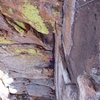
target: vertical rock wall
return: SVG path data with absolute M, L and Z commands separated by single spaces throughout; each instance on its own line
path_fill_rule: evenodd
M 54 0 L 43 0 L 0 0 L 0 97 L 4 100 L 55 100 L 55 96 L 54 75 L 54 53 L 53 55 L 54 49 L 54 40 L 53 34 L 56 34 L 56 31 L 55 24 L 61 26 L 61 14 L 62 2 Z

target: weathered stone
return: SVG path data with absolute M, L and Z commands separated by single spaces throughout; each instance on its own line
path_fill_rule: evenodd
M 63 100 L 78 100 L 78 88 L 74 85 L 73 84 L 67 85 L 67 83 L 64 87 L 63 92 Z
M 92 68 L 91 71 L 91 75 L 93 79 L 94 79 L 97 84 L 100 84 L 100 68 L 98 67 L 99 68 L 94 67 L 96 68 Z
M 0 67 L 4 67 L 2 68 L 6 71 L 10 70 L 9 71 L 8 73 L 9 73 L 11 77 L 20 77 L 20 74 L 23 78 L 24 77 L 28 78 L 27 77 L 35 79 L 40 77 L 41 78 L 47 78 L 53 75 L 52 70 L 53 69 L 45 69 L 45 67 L 49 67 L 50 56 L 46 54 L 49 54 L 47 53 L 38 51 L 32 46 L 27 46 L 27 49 L 24 45 L 23 47 L 19 46 L 7 46 L 9 47 L 5 47 L 4 50 L 1 46 L 0 49 L 1 50 L 0 53 L 1 53 L 0 60 L 2 64 Z
M 99 0 L 57 0 L 41 0 L 0 0 L 0 90 L 1 88 L 0 95 L 0 99 L 5 100 L 100 100 L 100 93 L 98 88 L 94 85 L 98 85 L 100 89 L 100 76 L 99 65 L 100 59 L 99 55 L 100 47 L 100 39 L 99 41 L 100 33 L 99 35 L 100 27 L 99 29 L 100 23 L 100 16 L 99 18 L 100 10 L 100 4 Z M 94 83 L 89 75 L 79 75 L 85 73 L 83 72 L 87 72 L 92 76 Z M 79 6 L 75 6 L 76 2 Z M 53 81 L 55 76 L 55 82 Z M 55 63 L 55 68 L 53 68 Z M 56 88 L 56 93 L 54 92 Z M 82 5 L 82 3 L 86 3 Z M 79 92 L 78 90 L 79 87 Z
M 78 77 L 77 81 L 79 86 L 79 91 L 80 95 L 79 96 L 79 100 L 99 100 L 100 98 L 100 93 L 96 91 L 93 83 L 90 77 L 86 75 L 82 75 L 78 76 Z
M 9 85 L 9 92 L 13 94 L 24 94 L 27 93 L 26 86 L 28 88 L 28 86 L 32 85 L 32 86 L 39 85 L 39 86 L 44 86 L 44 87 L 51 88 L 52 91 L 54 91 L 55 88 L 54 88 L 53 80 L 50 79 L 35 79 L 33 80 L 28 78 L 28 79 L 22 78 L 22 77 L 18 79 L 18 78 L 15 78 L 12 84 L 12 83 Z M 13 92 L 12 89 L 15 89 L 16 90 L 16 93 Z M 31 88 L 30 88 L 30 91 L 31 91 Z M 31 92 L 31 95 L 33 92 Z M 35 91 L 34 89 L 33 91 Z M 29 85 L 27 86 L 27 85 Z
M 32 96 L 39 96 L 37 97 L 45 96 L 50 95 L 48 96 L 53 96 L 54 94 L 52 90 L 48 87 L 36 84 L 30 84 L 26 86 L 26 89 L 29 95 Z
M 14 83 L 10 84 L 9 88 L 9 92 L 13 94 L 20 94 L 24 94 L 26 90 L 25 91 L 25 87 L 24 83 L 20 82 L 21 83 L 15 83 L 17 84 Z M 16 90 L 16 92 L 14 93 L 12 90 L 12 88 Z
M 59 1 L 52 0 L 54 1 L 50 2 L 50 0 L 46 1 L 45 0 L 43 1 L 39 0 L 38 2 L 35 0 L 23 0 L 25 1 L 21 0 L 19 2 L 19 0 L 14 2 L 10 1 L 6 1 L 2 0 L 0 1 L 1 5 L 0 4 L 1 9 L 0 9 L 3 14 L 10 18 L 14 19 L 15 21 L 24 22 L 29 24 L 35 29 L 39 32 L 43 34 L 47 34 L 53 32 L 51 31 L 55 32 L 55 22 L 56 20 L 58 24 L 59 23 L 60 17 L 61 6 L 61 2 Z M 16 12 L 16 13 L 13 12 L 17 11 Z M 7 9 L 9 10 L 6 10 Z
M 34 78 L 34 80 L 30 80 L 30 82 L 36 84 L 43 85 L 52 89 L 55 90 L 54 81 L 54 79 L 50 78 L 48 79 L 39 79 L 35 80 Z
M 99 64 L 100 60 L 99 55 L 99 49 L 100 35 L 99 30 L 100 32 L 100 27 L 99 29 L 100 23 L 100 19 L 99 14 L 100 16 L 100 11 L 96 10 L 100 7 L 100 2 L 97 2 L 97 0 L 90 3 L 88 3 L 89 0 L 87 0 L 87 1 L 88 5 L 87 3 L 85 6 L 78 8 L 77 6 L 76 12 L 77 10 L 75 17 L 75 22 L 73 26 L 72 38 L 73 42 L 73 46 L 71 50 L 69 60 L 70 58 L 70 66 L 74 75 L 73 76 L 74 78 L 73 79 L 75 83 L 77 79 L 77 76 L 83 73 L 84 73 L 84 71 L 90 74 L 92 69 L 92 68 L 96 67 L 100 67 Z M 83 0 L 79 0 L 78 3 L 79 7 L 80 6 L 84 4 L 84 1 Z
M 8 75 L 7 80 L 7 82 L 11 80 L 12 78 L 12 82 L 8 84 L 9 83 L 6 83 L 6 79 L 3 79 L 7 89 L 9 90 L 10 94 L 10 100 L 56 100 L 55 97 L 55 91 L 54 80 L 53 75 L 54 77 L 54 71 L 53 67 L 54 61 L 50 60 L 54 58 L 54 37 L 53 35 L 57 33 L 56 31 L 61 29 L 61 20 L 62 14 L 61 16 L 62 8 L 62 1 L 54 0 L 43 0 L 14 0 L 0 0 L 0 52 L 0 70 L 4 73 Z M 56 26 L 57 24 L 59 27 L 58 29 Z M 50 65 L 53 68 L 49 68 Z

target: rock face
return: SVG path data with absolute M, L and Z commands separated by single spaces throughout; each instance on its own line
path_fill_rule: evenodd
M 58 45 L 58 56 L 56 56 L 56 58 L 58 57 L 58 61 L 59 63 L 54 67 L 57 67 L 57 75 L 55 76 L 59 76 L 58 79 L 56 86 L 61 88 L 57 88 L 58 96 L 57 100 L 81 100 L 99 100 L 100 98 L 98 90 L 99 92 L 100 90 L 100 85 L 99 81 L 100 77 L 99 73 L 100 61 L 99 49 L 100 35 L 99 31 L 100 31 L 98 27 L 100 23 L 100 16 L 99 18 L 100 13 L 98 5 L 99 6 L 100 6 L 100 2 L 92 0 L 79 0 L 75 2 L 74 0 L 65 0 L 64 3 L 63 10 L 64 14 L 63 19 L 63 24 L 61 38 L 61 42 L 57 44 Z M 72 88 L 73 84 L 76 84 L 75 87 L 77 86 L 77 88 L 76 89 Z M 66 70 L 67 70 L 69 77 L 64 73 L 65 71 Z M 93 83 L 89 77 L 91 77 L 94 82 L 95 83 Z M 70 86 L 71 92 L 69 89 L 67 86 Z M 75 6 L 74 7 L 74 2 L 77 5 Z M 85 73 L 88 75 L 84 76 L 84 74 Z M 73 21 L 73 16 L 74 18 L 74 24 Z M 63 77 L 66 76 L 66 78 Z M 67 87 L 67 91 L 66 88 L 66 86 Z M 72 95 L 73 93 L 74 95 L 74 96 Z M 64 80 L 66 79 L 67 81 Z M 74 14 L 75 12 L 75 16 Z M 60 55 L 59 53 L 60 51 Z M 63 72 L 62 70 L 63 68 Z M 82 78 L 81 76 L 82 74 Z M 70 93 L 70 97 L 69 95 Z
M 100 100 L 100 41 L 100 16 L 99 18 L 100 12 L 100 4 L 99 0 L 51 0 L 0 0 L 0 100 Z
M 55 96 L 54 75 L 54 53 L 53 55 L 54 49 L 54 39 L 53 34 L 56 34 L 56 31 L 55 24 L 61 25 L 61 14 L 62 2 L 53 0 L 52 2 L 49 0 L 16 0 L 0 0 L 0 73 L 0 97 L 4 100 L 55 100 Z
M 96 1 L 92 2 L 83 7 L 78 10 L 77 10 L 76 14 L 75 21 L 73 28 L 72 36 L 73 44 L 72 49 L 70 53 L 70 64 L 74 74 L 74 78 L 72 78 L 76 80 L 78 75 L 83 73 L 86 72 L 90 74 L 91 74 L 92 68 L 98 68 L 100 63 L 99 51 L 100 35 L 99 30 L 100 32 L 100 28 L 98 28 L 100 23 L 100 16 L 99 18 L 100 13 L 99 10 L 100 2 Z M 79 5 L 86 3 L 81 0 L 80 0 Z
M 79 76 L 78 77 L 77 82 L 78 82 L 80 94 L 79 96 L 79 100 L 99 100 L 100 98 L 100 92 L 97 92 L 95 89 L 95 85 L 94 85 L 92 80 L 91 79 L 88 75 L 81 75 Z

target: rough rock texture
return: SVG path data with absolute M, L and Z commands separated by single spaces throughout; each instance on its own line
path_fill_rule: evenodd
M 79 100 L 99 100 L 100 98 L 100 90 L 98 93 L 95 89 L 95 86 L 92 81 L 94 80 L 90 80 L 92 79 L 87 75 L 80 75 L 80 77 L 79 75 L 77 80 L 79 87 L 79 92 L 80 90 L 79 94 L 80 92 L 79 96 Z
M 99 52 L 100 46 L 99 48 L 100 40 L 100 27 L 99 29 L 100 23 L 100 2 L 96 1 L 90 3 L 77 10 L 75 18 L 75 21 L 72 34 L 73 45 L 70 53 L 70 65 L 72 69 L 73 75 L 74 73 L 73 79 L 75 83 L 76 80 L 78 75 L 82 74 L 82 73 L 86 72 L 90 74 L 91 74 L 92 70 L 92 68 L 96 68 L 100 67 L 100 57 Z M 84 1 L 80 0 L 79 1 L 79 6 L 80 6 L 85 3 Z M 88 3 L 89 0 L 87 0 Z
M 56 34 L 56 24 L 60 26 L 61 26 L 61 16 L 62 2 L 57 0 L 58 1 L 54 0 L 52 2 L 49 0 L 0 0 L 0 97 L 4 100 L 51 100 L 55 100 L 55 96 L 54 75 L 54 59 L 54 53 L 53 55 L 54 49 L 54 38 L 53 34 Z
M 59 100 L 100 100 L 100 41 L 100 27 L 99 29 L 100 23 L 100 1 L 98 0 L 40 0 L 0 0 L 0 100 Z
M 76 2 L 73 0 L 65 0 L 64 6 L 63 9 L 64 14 L 63 17 L 63 24 L 61 37 L 57 38 L 58 40 L 61 39 L 61 41 L 59 42 L 57 42 L 56 46 L 58 46 L 58 51 L 55 51 L 59 54 L 56 57 L 59 63 L 54 67 L 57 67 L 56 75 L 58 80 L 56 85 L 59 87 L 56 92 L 58 92 L 58 96 L 57 100 L 67 100 L 65 99 L 72 100 L 99 100 L 100 98 L 99 92 L 95 91 L 97 90 L 100 91 L 100 85 L 99 81 L 100 77 L 99 73 L 100 61 L 100 56 L 99 52 L 100 46 L 100 30 L 99 26 L 100 22 L 100 16 L 99 18 L 100 13 L 99 6 L 100 6 L 100 2 L 97 0 L 77 0 Z M 91 79 L 88 78 L 88 76 L 84 77 L 84 74 L 82 77 L 79 75 L 86 73 L 94 80 L 94 83 L 92 83 Z M 68 91 L 69 87 L 68 87 L 66 91 L 66 86 L 69 85 L 70 83 L 71 91 L 69 89 Z M 73 85 L 71 84 L 75 84 L 76 89 L 72 88 Z M 91 87 L 95 85 L 95 89 Z M 74 18 L 74 23 L 73 22 L 73 16 Z M 76 6 L 74 6 L 74 4 L 75 2 Z M 64 72 L 67 70 L 67 71 L 65 74 Z M 74 17 L 74 13 L 75 13 L 75 17 Z M 77 83 L 77 79 L 78 77 L 78 81 Z M 90 90 L 90 94 L 89 92 L 88 90 Z M 64 78 L 65 75 L 66 78 Z M 72 93 L 70 92 L 73 91 Z M 60 51 L 60 55 L 59 53 Z M 73 95 L 74 93 L 74 97 Z

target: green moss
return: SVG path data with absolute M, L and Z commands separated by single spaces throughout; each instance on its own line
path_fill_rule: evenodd
M 25 3 L 23 7 L 22 12 L 25 18 L 29 21 L 30 25 L 31 25 L 39 32 L 43 33 L 44 34 L 48 34 L 49 32 L 41 17 L 39 14 L 39 12 L 36 6 L 30 5 L 29 3 Z
M 25 29 L 25 26 L 24 23 L 18 21 L 15 21 L 17 25 L 14 26 L 16 30 L 17 30 L 19 33 L 21 33 L 21 36 L 23 36 L 24 35 L 24 30 L 23 29 Z M 20 27 L 22 27 L 21 29 Z M 19 27 L 19 26 L 21 26 Z M 24 28 L 22 29 L 22 28 Z
M 0 37 L 0 44 L 13 44 L 13 42 L 9 40 L 7 40 L 3 37 Z
M 42 53 L 40 53 L 40 51 L 33 49 L 16 49 L 16 53 L 27 53 L 33 55 L 42 55 Z

